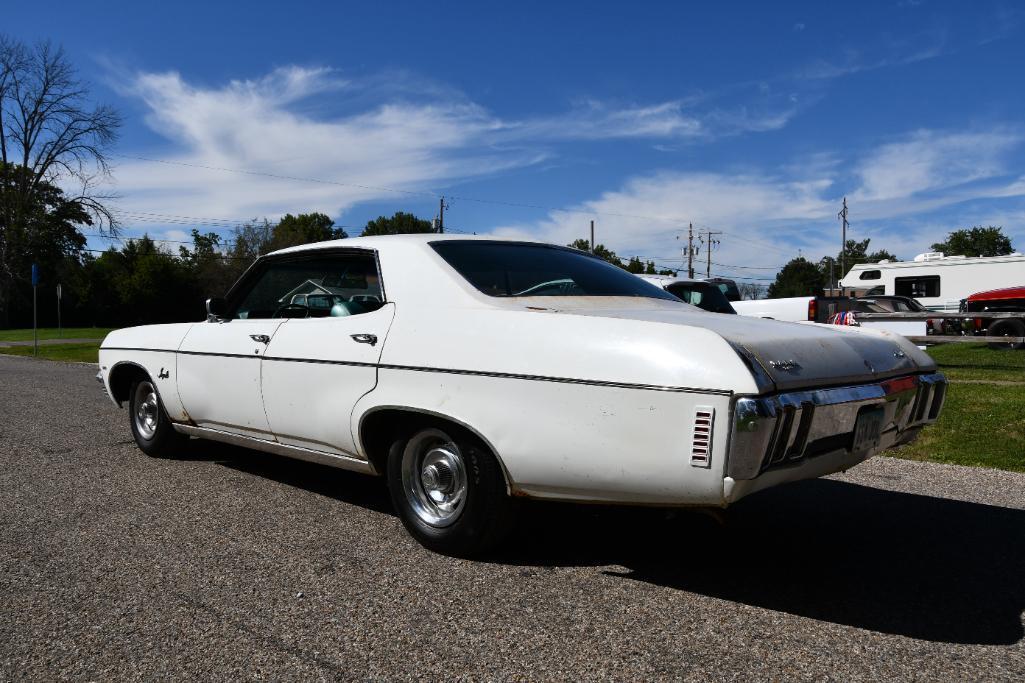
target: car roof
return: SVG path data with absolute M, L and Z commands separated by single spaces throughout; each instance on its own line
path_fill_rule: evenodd
M 544 242 L 527 238 L 511 238 L 486 235 L 446 234 L 434 233 L 419 233 L 413 234 L 385 235 L 347 238 L 304 244 L 270 252 L 267 256 L 303 252 L 301 251 L 335 248 L 360 248 L 375 249 L 386 248 L 390 245 L 424 245 L 435 242 L 459 240 L 468 240 L 491 241 L 515 243 L 533 243 L 551 246 Z

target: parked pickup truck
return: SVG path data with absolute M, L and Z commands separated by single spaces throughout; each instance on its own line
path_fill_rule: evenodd
M 961 301 L 961 312 L 1021 312 L 1021 318 L 1003 318 L 999 319 L 975 318 L 972 324 L 974 334 L 979 335 L 1013 337 L 1025 337 L 1025 286 L 1020 286 L 975 293 Z M 1008 342 L 1006 343 L 991 343 L 990 347 L 995 349 L 1016 350 L 1025 349 L 1025 342 Z
M 731 304 L 739 315 L 794 322 L 809 322 L 828 323 L 835 313 L 851 310 L 854 305 L 854 299 L 847 297 L 804 296 L 786 298 L 737 301 Z

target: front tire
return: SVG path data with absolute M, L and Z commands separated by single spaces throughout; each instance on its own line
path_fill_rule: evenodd
M 512 525 L 513 505 L 506 492 L 505 480 L 497 460 L 479 440 L 461 431 L 426 428 L 418 431 L 409 438 L 397 440 L 390 449 L 387 466 L 387 480 L 393 503 L 406 529 L 416 540 L 429 549 L 443 554 L 466 557 L 479 554 L 493 547 L 505 537 Z
M 175 431 L 163 407 L 155 387 L 147 377 L 133 382 L 130 390 L 129 419 L 133 436 L 138 447 L 148 455 L 156 457 L 166 457 L 180 451 L 188 441 L 188 436 Z
M 1025 337 L 1025 321 L 1017 319 L 1011 318 L 999 321 L 990 328 L 990 336 Z M 989 344 L 990 348 L 996 350 L 1020 350 L 1025 349 L 1025 343 L 1021 342 L 1008 342 L 1006 343 L 994 342 Z

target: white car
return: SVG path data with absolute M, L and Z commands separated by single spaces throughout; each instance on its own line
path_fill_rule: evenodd
M 516 497 L 674 506 L 723 507 L 758 489 L 849 468 L 873 454 L 911 440 L 939 415 L 947 383 L 928 356 L 898 336 L 706 313 L 585 252 L 538 243 L 430 234 L 346 239 L 287 249 L 260 258 L 222 299 L 210 299 L 206 322 L 146 326 L 113 331 L 101 344 L 99 379 L 116 404 L 127 404 L 132 435 L 144 453 L 175 456 L 196 436 L 385 477 L 400 517 L 412 535 L 430 549 L 469 555 L 496 543 L 510 526 Z

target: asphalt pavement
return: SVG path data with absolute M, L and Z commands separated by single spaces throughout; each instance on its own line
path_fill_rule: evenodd
M 0 680 L 247 679 L 783 679 L 1022 680 L 1025 676 L 1025 475 L 877 458 L 840 477 L 781 487 L 744 500 L 719 521 L 704 515 L 644 509 L 527 504 L 516 534 L 501 551 L 483 561 L 456 560 L 427 552 L 406 535 L 379 480 L 226 446 L 197 442 L 180 459 L 150 459 L 133 446 L 126 415 L 102 395 L 91 366 L 0 356 Z

